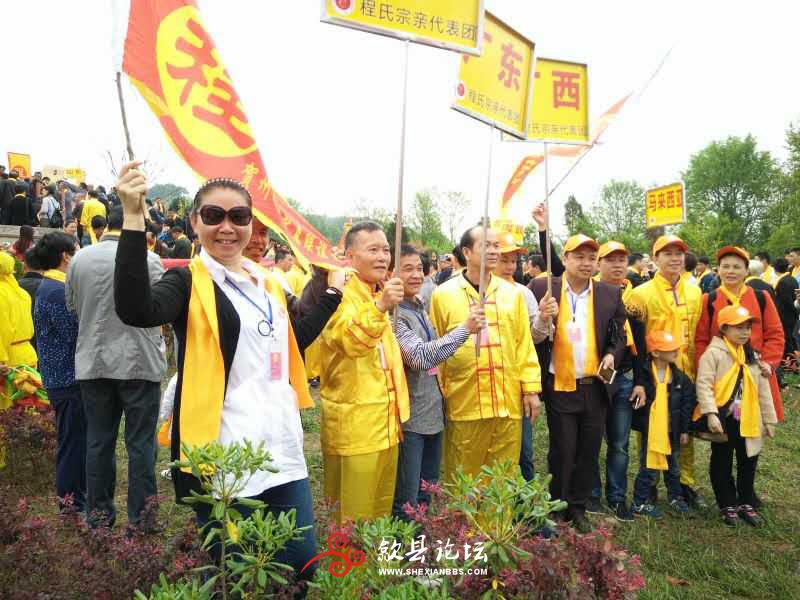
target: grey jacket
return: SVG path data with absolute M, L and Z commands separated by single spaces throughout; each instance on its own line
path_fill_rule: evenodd
M 76 380 L 102 379 L 161 381 L 166 369 L 166 363 L 161 348 L 161 337 L 159 328 L 142 329 L 125 325 L 120 320 L 115 312 L 113 286 L 118 236 L 104 235 L 99 243 L 82 249 L 75 254 L 68 267 L 65 288 L 67 307 L 78 315 L 79 329 L 75 360 Z M 151 284 L 157 282 L 165 272 L 158 255 L 148 251 L 148 266 Z

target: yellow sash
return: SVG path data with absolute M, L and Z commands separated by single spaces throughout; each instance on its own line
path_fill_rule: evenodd
M 188 313 L 186 347 L 183 368 L 180 419 L 181 442 L 194 446 L 201 446 L 218 439 L 225 391 L 224 363 L 219 340 L 219 330 L 213 280 L 198 256 L 188 265 L 192 276 L 192 287 Z M 290 323 L 288 327 L 289 381 L 297 395 L 299 408 L 308 408 L 314 405 L 309 394 L 304 364 Z M 273 297 L 285 305 L 285 296 L 280 294 Z
M 563 278 L 556 333 L 554 343 L 553 356 L 555 371 L 555 379 L 554 390 L 562 392 L 574 392 L 576 388 L 576 374 L 573 350 L 573 343 L 569 338 L 568 325 L 573 319 L 572 307 L 568 299 L 566 278 Z M 584 376 L 592 376 L 599 370 L 599 360 L 597 354 L 593 301 L 593 290 L 590 290 L 587 302 L 586 341 L 587 350 L 583 367 Z
M 668 386 L 671 380 L 671 370 L 669 365 L 666 366 L 663 381 L 659 380 L 657 367 L 654 362 L 651 367 L 656 389 L 655 399 L 650 409 L 648 427 L 646 464 L 648 469 L 667 470 L 668 466 L 667 458 L 672 452 L 669 436 L 669 397 Z
M 64 283 L 66 279 L 66 273 L 57 269 L 50 269 L 43 272 L 43 277 L 58 281 Z
M 661 313 L 663 317 L 660 322 L 652 324 L 653 330 L 666 330 L 682 342 L 677 365 L 685 372 L 692 372 L 688 365 L 687 336 L 684 321 L 678 307 L 673 299 L 669 298 L 668 292 L 665 286 L 672 287 L 670 282 L 661 274 L 657 272 L 654 283 L 655 296 L 661 306 Z M 684 292 L 685 280 L 681 277 L 674 289 L 679 303 L 683 297 L 685 302 Z M 684 312 L 689 310 L 684 304 Z M 688 313 L 686 318 L 688 322 Z
M 776 289 L 778 285 L 781 280 L 786 277 L 790 275 L 790 273 L 788 271 L 778 276 L 775 282 L 774 286 Z
M 720 286 L 719 291 L 729 300 L 730 304 L 737 307 L 740 305 L 741 299 L 746 292 L 748 288 L 747 284 L 742 284 L 738 293 L 734 294 L 730 291 L 724 286 Z

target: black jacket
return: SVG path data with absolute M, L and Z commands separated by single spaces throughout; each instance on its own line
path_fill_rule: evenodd
M 674 449 L 679 442 L 680 435 L 689 431 L 689 424 L 692 412 L 696 403 L 695 387 L 691 380 L 681 371 L 673 366 L 671 370 L 672 377 L 668 387 L 670 435 L 670 442 Z M 645 380 L 646 404 L 633 413 L 632 429 L 647 434 L 651 406 L 655 399 L 655 382 L 652 372 L 652 362 L 648 360 L 646 364 L 646 376 Z
M 189 304 L 192 286 L 192 276 L 188 267 L 171 269 L 154 286 L 150 285 L 146 259 L 147 251 L 145 231 L 122 230 L 117 249 L 114 283 L 115 310 L 121 321 L 127 325 L 135 327 L 154 327 L 172 322 L 178 342 L 178 377 L 175 395 L 171 444 L 171 458 L 176 461 L 180 455 L 180 411 Z M 214 283 L 214 290 L 226 389 L 236 349 L 240 330 L 240 320 L 237 312 L 223 291 Z M 308 347 L 318 336 L 341 302 L 341 297 L 333 294 L 322 294 L 314 312 L 301 321 L 292 320 L 292 326 L 301 351 Z M 199 482 L 190 474 L 173 469 L 173 480 L 178 501 L 189 495 L 191 489 L 199 490 Z

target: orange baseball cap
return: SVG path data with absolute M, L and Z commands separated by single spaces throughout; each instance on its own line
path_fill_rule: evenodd
M 717 252 L 716 257 L 717 261 L 719 261 L 725 256 L 731 255 L 735 255 L 741 257 L 748 264 L 750 260 L 750 254 L 743 248 L 729 245 L 722 248 Z
M 624 244 L 614 241 L 610 241 L 600 246 L 598 254 L 598 258 L 601 259 L 613 253 L 617 252 L 621 252 L 628 256 L 631 254 L 627 249 Z
M 513 236 L 511 233 L 506 233 L 501 236 L 500 243 L 500 248 L 499 250 L 501 254 L 518 253 L 526 252 L 525 248 L 520 247 L 515 244 L 514 245 Z
M 729 305 L 722 309 L 718 315 L 718 324 L 721 328 L 724 325 L 730 325 L 735 326 L 751 320 L 758 320 L 756 316 L 752 315 L 745 306 L 735 306 Z
M 669 246 L 674 245 L 680 247 L 683 252 L 687 252 L 689 248 L 687 244 L 679 237 L 675 235 L 666 235 L 658 238 L 654 244 L 653 249 L 653 256 L 657 255 L 662 250 Z
M 657 351 L 665 351 L 665 352 L 677 350 L 681 348 L 682 342 L 675 336 L 671 333 L 666 331 L 657 330 L 649 333 L 646 338 L 646 341 L 648 352 Z
M 599 250 L 600 246 L 595 240 L 583 234 L 576 234 L 568 239 L 563 249 L 564 253 L 572 252 L 582 247 L 587 246 L 596 251 Z

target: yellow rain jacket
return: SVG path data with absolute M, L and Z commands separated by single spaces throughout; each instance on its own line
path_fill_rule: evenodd
M 529 328 L 529 318 L 523 296 L 513 285 L 492 275 L 487 288 L 485 309 L 488 326 L 488 340 L 482 344 L 480 356 L 476 356 L 475 335 L 471 336 L 450 359 L 439 365 L 439 378 L 445 402 L 447 420 L 466 421 L 503 417 L 522 419 L 522 394 L 541 393 L 541 371 Z M 430 311 L 432 323 L 440 337 L 447 334 L 467 319 L 471 305 L 480 302 L 479 294 L 463 275 L 459 275 L 445 282 L 433 292 Z
M 89 197 L 87 197 L 83 204 L 80 221 L 81 226 L 84 228 L 84 232 L 89 235 L 92 241 L 92 244 L 97 243 L 91 225 L 93 217 L 98 216 L 107 217 L 107 212 L 105 207 L 99 200 Z
M 342 302 L 326 326 L 320 338 L 321 371 L 320 376 L 320 392 L 322 412 L 321 443 L 324 454 L 349 456 L 386 450 L 397 444 L 400 436 L 400 424 L 409 418 L 410 409 L 408 392 L 400 349 L 392 329 L 390 312 L 381 313 L 375 303 L 381 294 L 373 292 L 370 285 L 353 275 L 345 287 Z
M 695 375 L 695 336 L 702 306 L 702 293 L 699 287 L 681 279 L 674 290 L 670 282 L 658 272 L 651 280 L 633 289 L 630 293 L 623 296 L 629 315 L 643 323 L 646 332 L 657 330 L 669 331 L 684 341 L 676 365 L 694 381 Z

